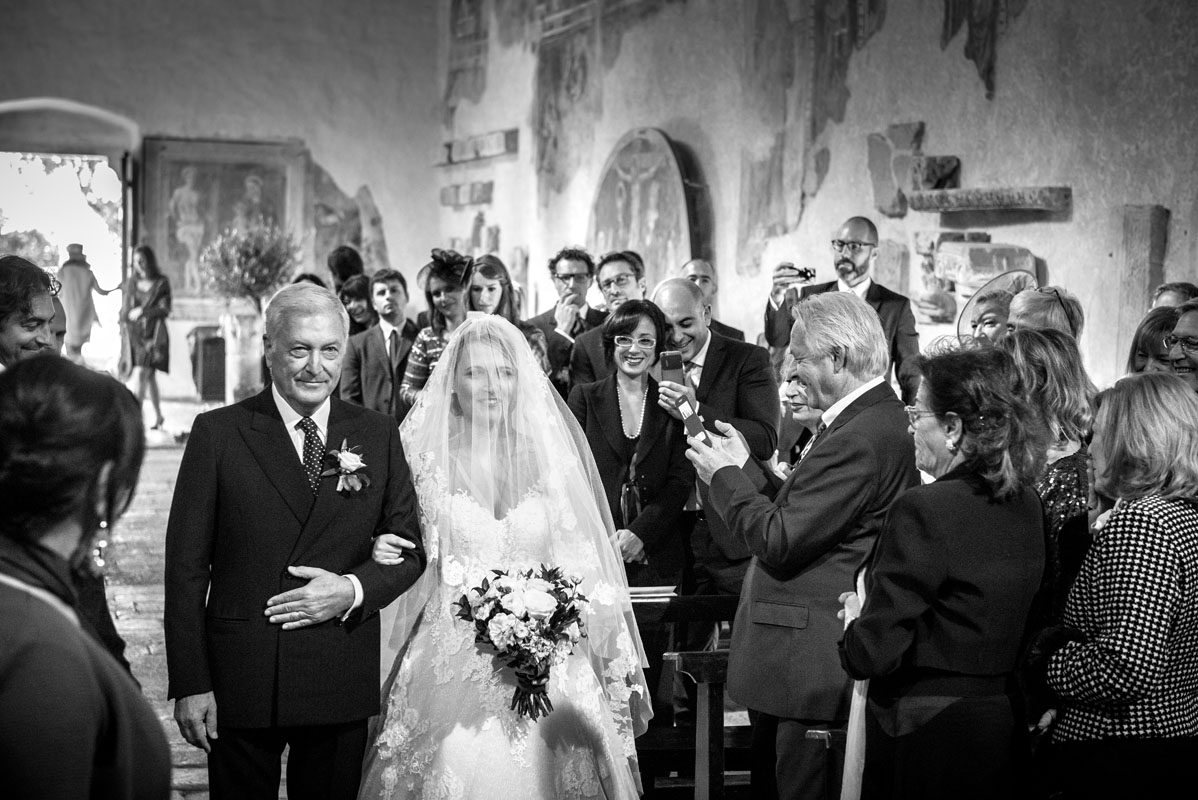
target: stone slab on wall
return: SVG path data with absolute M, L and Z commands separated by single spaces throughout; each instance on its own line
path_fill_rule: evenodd
M 1160 205 L 1139 206 L 1129 205 L 1119 209 L 1114 223 L 1122 231 L 1117 266 L 1120 270 L 1118 281 L 1120 301 L 1118 308 L 1116 350 L 1120 356 L 1129 352 L 1137 325 L 1149 308 L 1152 292 L 1164 279 L 1164 259 L 1167 248 L 1171 211 Z

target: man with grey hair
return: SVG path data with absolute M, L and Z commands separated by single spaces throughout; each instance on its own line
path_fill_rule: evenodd
M 166 641 L 170 697 L 176 699 L 175 719 L 185 740 L 206 751 L 212 796 L 278 797 L 281 753 L 289 747 L 287 786 L 303 797 L 356 798 L 367 736 L 367 719 L 379 712 L 380 623 L 377 612 L 413 584 L 424 568 L 415 494 L 394 418 L 330 396 L 340 377 L 349 325 L 347 312 L 332 291 L 304 282 L 283 287 L 267 304 L 264 343 L 272 383 L 255 397 L 197 416 L 182 458 L 166 534 Z M 383 566 L 370 559 L 373 538 L 391 532 L 416 544 L 399 565 Z
M 824 409 L 817 434 L 786 480 L 779 480 L 763 461 L 753 457 L 737 429 L 721 421 L 715 424 L 720 435 L 710 447 L 692 438 L 689 453 L 700 480 L 710 484 L 708 505 L 753 554 L 733 627 L 728 677 L 728 694 L 753 712 L 755 793 L 773 773 L 780 798 L 819 798 L 838 795 L 839 767 L 828 768 L 844 751 L 828 754 L 829 733 L 846 727 L 852 682 L 839 663 L 837 646 L 842 634 L 838 596 L 854 589 L 854 574 L 869 554 L 890 505 L 903 491 L 919 483 L 905 409 L 885 380 L 889 358 L 887 344 L 875 311 L 851 291 L 813 295 L 796 305 L 786 380 L 800 382 L 811 406 Z

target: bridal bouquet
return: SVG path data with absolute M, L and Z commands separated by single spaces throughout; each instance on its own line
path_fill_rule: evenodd
M 493 649 L 515 673 L 518 683 L 510 709 L 535 721 L 553 710 L 547 691 L 551 666 L 562 663 L 573 652 L 575 644 L 585 635 L 582 617 L 588 604 L 587 598 L 577 590 L 582 577 L 564 576 L 561 569 L 541 565 L 539 570 L 513 571 L 493 569 L 480 585 L 469 590 L 453 603 L 460 619 L 474 624 L 476 643 Z

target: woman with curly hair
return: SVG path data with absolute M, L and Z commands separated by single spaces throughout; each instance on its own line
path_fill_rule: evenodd
M 520 319 L 520 299 L 505 264 L 496 255 L 486 254 L 473 260 L 470 268 L 468 306 L 470 310 L 490 314 L 497 314 L 508 320 L 524 334 L 537 360 L 549 375 L 551 369 L 548 355 L 547 337 L 542 330 Z
M 841 595 L 848 623 L 841 646 L 842 663 L 853 678 L 868 681 L 862 798 L 1012 798 L 1025 796 L 1026 727 L 1015 678 L 1028 618 L 1041 583 L 1044 566 L 1044 521 L 1034 482 L 1042 470 L 1047 436 L 1042 419 L 1015 390 L 1016 372 L 1010 356 L 998 348 L 964 348 L 919 359 L 922 381 L 914 406 L 907 407 L 918 467 L 937 480 L 908 490 L 891 507 L 866 570 L 864 604 L 855 592 Z
M 466 299 L 471 259 L 452 250 L 432 249 L 432 261 L 421 270 L 427 270 L 424 288 L 430 324 L 419 332 L 411 348 L 400 391 L 403 402 L 410 406 L 414 404 L 417 396 L 426 384 L 431 373 L 447 344 L 450 336 L 465 320 L 468 309 Z

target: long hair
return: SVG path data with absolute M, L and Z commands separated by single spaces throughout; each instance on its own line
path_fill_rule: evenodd
M 1163 341 L 1172 331 L 1181 313 L 1177 307 L 1164 306 L 1152 309 L 1142 318 L 1134 333 L 1125 368 L 1126 375 L 1137 374 L 1145 370 L 1137 362 L 1144 360 L 1145 364 L 1152 360 L 1158 360 L 1157 357 L 1163 346 Z
M 147 245 L 140 245 L 134 249 L 134 255 L 141 254 L 145 265 L 146 278 L 157 279 L 164 277 L 153 249 Z
M 1076 339 L 1080 338 L 1084 325 L 1084 312 L 1080 301 L 1071 293 L 1060 287 L 1047 286 L 1026 289 L 1016 294 L 1009 308 L 1009 319 L 1021 318 L 1023 326 L 1040 329 L 1052 328 L 1071 335 Z
M 447 321 L 444 315 L 435 305 L 430 287 L 433 279 L 437 279 L 453 287 L 460 289 L 465 287 L 471 264 L 471 259 L 452 250 L 433 249 L 431 254 L 432 260 L 426 265 L 427 273 L 424 284 L 424 292 L 429 315 L 430 325 L 435 333 L 442 335 L 447 327 Z
M 1098 395 L 1093 449 L 1096 465 L 1102 463 L 1101 471 L 1096 468 L 1095 489 L 1103 495 L 1132 499 L 1156 493 L 1167 499 L 1183 498 L 1198 503 L 1198 395 L 1179 377 L 1170 373 L 1143 373 L 1123 378 Z
M 1004 500 L 1038 479 L 1045 465 L 1048 433 L 1043 419 L 1017 391 L 1017 373 L 1011 357 L 1003 350 L 991 347 L 967 347 L 929 356 L 921 356 L 918 362 L 929 407 L 940 419 L 951 413 L 961 420 L 964 432 L 959 446 L 964 465 L 983 479 L 993 497 Z
M 143 458 L 145 443 L 140 405 L 129 390 L 106 373 L 89 370 L 56 355 L 46 354 L 22 361 L 0 374 L 0 497 L 4 498 L 0 522 L 0 535 L 19 541 L 36 541 L 52 526 L 82 514 L 85 536 L 90 536 L 101 521 L 113 525 L 132 500 Z M 112 464 L 104 487 L 98 479 L 105 464 Z
M 1092 418 L 1092 402 L 1097 390 L 1084 368 L 1076 341 L 1071 335 L 1052 328 L 1040 329 L 1023 328 L 1014 331 L 999 342 L 999 346 L 1011 355 L 1019 380 L 1020 389 L 1026 400 L 1039 410 L 1054 437 L 1064 441 L 1081 442 L 1088 435 Z
M 474 274 L 478 274 L 489 280 L 498 281 L 502 287 L 502 293 L 499 305 L 494 313 L 499 315 L 515 325 L 520 326 L 519 309 L 515 292 L 509 272 L 502 260 L 491 254 L 487 254 L 474 259 L 471 263 L 469 273 L 463 281 L 469 288 Z M 472 292 L 467 300 L 467 307 L 472 310 L 476 310 L 473 305 L 473 295 Z

